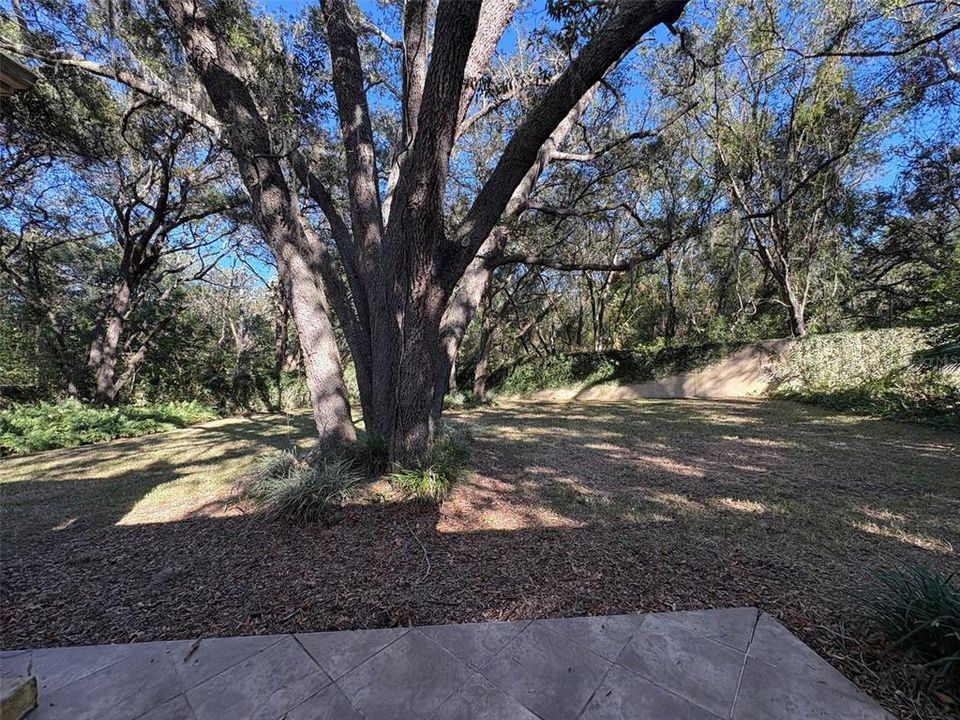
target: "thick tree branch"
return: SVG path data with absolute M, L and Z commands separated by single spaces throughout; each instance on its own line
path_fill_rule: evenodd
M 480 0 L 439 0 L 433 49 L 424 87 L 423 103 L 419 113 L 418 130 L 412 149 L 403 162 L 393 201 L 397 209 L 391 213 L 387 231 L 394 251 L 400 251 L 399 244 L 410 240 L 400 237 L 402 233 L 422 232 L 431 234 L 442 233 L 442 206 L 449 159 L 453 147 L 458 119 L 458 100 L 462 91 L 464 69 L 477 25 L 480 7 Z M 429 243 L 434 244 L 438 238 L 434 236 Z
M 368 103 L 364 88 L 364 76 L 356 34 L 350 24 L 346 2 L 342 0 L 330 0 L 326 4 L 326 25 L 333 67 L 333 81 L 346 159 L 346 171 L 357 268 L 367 283 L 377 282 L 375 276 L 379 271 L 380 248 L 383 236 L 383 221 L 377 179 L 375 149 Z
M 469 54 L 464 68 L 463 85 L 458 105 L 458 125 L 462 125 L 482 79 L 489 66 L 498 43 L 517 8 L 520 0 L 486 0 L 481 7 L 477 31 L 472 42 Z M 462 134 L 465 130 L 461 130 L 458 134 Z
M 0 38 L 0 49 L 25 57 L 37 60 L 49 66 L 60 66 L 77 68 L 93 75 L 114 80 L 146 96 L 163 103 L 195 121 L 217 136 L 222 133 L 222 125 L 219 120 L 205 111 L 192 101 L 179 95 L 168 86 L 113 66 L 84 59 L 65 51 L 54 51 L 46 52 L 32 49 Z
M 525 118 L 505 148 L 494 171 L 481 190 L 457 232 L 456 241 L 449 249 L 448 267 L 443 274 L 445 282 L 453 286 L 501 216 L 515 190 L 535 160 L 542 145 L 571 109 L 643 35 L 658 24 L 676 22 L 685 7 L 687 0 L 624 0 L 603 27 L 584 45 L 583 49 Z

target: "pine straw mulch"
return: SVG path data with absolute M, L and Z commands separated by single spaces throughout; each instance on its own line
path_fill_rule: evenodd
M 329 525 L 299 527 L 221 513 L 179 521 L 87 526 L 12 535 L 3 550 L 0 625 L 3 648 L 132 641 L 738 606 L 756 606 L 774 615 L 899 718 L 947 718 L 956 716 L 955 700 L 926 689 L 922 675 L 895 656 L 858 620 L 853 593 L 868 587 L 878 568 L 919 560 L 947 569 L 957 564 L 960 460 L 953 435 L 908 426 L 835 416 L 787 403 L 654 402 L 595 406 L 513 406 L 463 414 L 475 433 L 477 471 L 439 511 L 400 502 L 374 502 L 345 508 Z M 59 482 L 50 502 L 69 502 L 69 490 Z M 5 511 L 4 524 L 18 522 Z

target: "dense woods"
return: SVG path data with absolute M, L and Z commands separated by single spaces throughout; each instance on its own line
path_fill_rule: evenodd
M 38 78 L 32 89 L 3 99 L 0 243 L 0 385 L 8 402 L 76 397 L 103 405 L 197 399 L 226 411 L 263 410 L 310 402 L 321 447 L 353 443 L 356 417 L 400 459 L 416 457 L 431 444 L 449 390 L 484 396 L 496 369 L 572 352 L 620 351 L 901 326 L 929 328 L 933 344 L 955 342 L 960 313 L 959 6 L 947 0 L 911 4 L 732 0 L 710 2 L 511 0 L 361 3 L 328 0 L 293 14 L 232 0 L 110 3 L 14 0 L 0 16 L 0 51 L 32 68 Z

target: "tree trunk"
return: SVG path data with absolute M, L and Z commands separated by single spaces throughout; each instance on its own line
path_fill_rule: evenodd
M 272 409 L 276 411 L 283 411 L 282 374 L 287 355 L 288 337 L 288 329 L 290 309 L 289 292 L 286 284 L 279 280 L 273 287 L 274 325 L 275 343 L 274 354 L 273 379 L 276 391 L 276 401 Z
M 494 342 L 494 335 L 495 325 L 493 314 L 492 302 L 488 299 L 484 311 L 480 341 L 480 351 L 474 375 L 474 383 L 473 390 L 474 396 L 478 401 L 483 400 L 486 394 L 486 390 L 488 375 L 489 361 Z
M 454 356 L 450 365 L 448 385 L 450 392 L 458 392 L 459 389 L 457 379 L 457 357 Z
M 187 55 L 220 119 L 227 128 L 227 142 L 250 198 L 255 220 L 276 260 L 281 281 L 289 283 L 292 310 L 298 333 L 320 449 L 331 449 L 355 441 L 356 436 L 343 379 L 339 350 L 329 317 L 327 300 L 322 280 L 314 270 L 323 257 L 314 257 L 314 248 L 308 246 L 295 194 L 286 181 L 268 126 L 246 82 L 233 52 L 218 33 L 214 19 L 199 4 L 185 0 L 161 0 L 162 7 L 176 29 Z
M 131 303 L 133 291 L 129 282 L 120 279 L 113 287 L 94 328 L 94 333 L 88 356 L 88 365 L 94 376 L 94 399 L 99 404 L 112 404 L 116 399 L 118 389 L 116 383 L 118 369 L 120 342 L 124 327 L 125 318 Z
M 348 396 L 344 385 L 340 354 L 329 318 L 326 299 L 322 290 L 317 284 L 308 264 L 300 253 L 287 245 L 275 251 L 281 278 L 289 281 L 291 307 L 299 338 L 306 380 L 315 422 L 318 432 L 318 448 L 328 450 L 353 443 L 356 439 L 356 432 L 352 421 Z
M 443 408 L 443 399 L 448 389 L 447 383 L 441 380 L 445 376 L 452 379 L 458 351 L 470 323 L 481 300 L 493 271 L 485 260 L 487 256 L 493 254 L 501 241 L 502 229 L 496 229 L 489 237 L 474 260 L 467 268 L 446 308 L 442 319 L 437 364 L 438 382 L 433 392 L 433 413 L 434 423 L 438 422 Z
M 437 367 L 441 315 L 446 298 L 427 283 L 419 284 L 419 292 L 414 292 L 404 317 L 403 336 L 396 376 L 395 403 L 391 426 L 391 457 L 398 462 L 416 461 L 432 442 L 437 423 L 433 411 L 433 398 L 438 381 L 448 379 L 448 367 L 441 370 Z
M 804 336 L 806 332 L 805 315 L 805 308 L 803 303 L 797 298 L 796 294 L 788 284 L 783 290 L 787 306 L 790 330 L 793 337 L 800 338 Z

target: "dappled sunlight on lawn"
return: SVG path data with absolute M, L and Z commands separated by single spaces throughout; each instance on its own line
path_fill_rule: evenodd
M 721 498 L 714 501 L 714 503 L 720 510 L 728 510 L 741 513 L 756 514 L 763 514 L 777 511 L 768 507 L 763 503 L 750 500 L 742 500 L 731 498 Z
M 313 427 L 308 414 L 266 415 L 225 419 L 170 432 L 69 449 L 0 459 L 0 490 L 4 511 L 3 533 L 5 538 L 28 537 L 44 531 L 55 531 L 61 535 L 111 524 L 126 525 L 180 520 L 199 515 L 221 515 L 233 512 L 224 507 L 232 491 L 233 482 L 252 465 L 258 455 L 270 449 L 310 441 Z
M 894 539 L 928 551 L 949 555 L 954 555 L 953 546 L 948 542 L 937 538 L 920 535 L 908 532 L 898 527 L 889 525 L 882 526 L 872 522 L 855 522 L 851 525 L 858 530 L 871 534 Z
M 643 525 L 681 520 L 697 532 L 739 537 L 801 558 L 823 552 L 867 550 L 869 536 L 886 538 L 930 553 L 951 554 L 960 532 L 960 494 L 954 480 L 960 473 L 955 434 L 909 425 L 838 415 L 823 409 L 786 402 L 684 400 L 581 404 L 515 402 L 462 415 L 475 429 L 477 471 L 470 482 L 462 484 L 444 506 L 436 528 L 441 532 L 621 524 Z
M 225 505 L 237 481 L 267 449 L 310 442 L 314 432 L 310 416 L 240 418 L 160 435 L 0 461 L 4 565 L 0 613 L 7 646 L 73 644 L 464 622 L 748 606 L 774 613 L 807 638 L 847 638 L 852 598 L 892 566 L 920 562 L 948 572 L 955 567 L 960 538 L 960 461 L 956 433 L 861 418 L 852 421 L 809 406 L 781 402 L 639 401 L 597 404 L 517 404 L 450 413 L 474 435 L 472 468 L 440 508 L 404 500 L 384 482 L 373 483 L 323 522 L 298 525 L 247 515 Z

